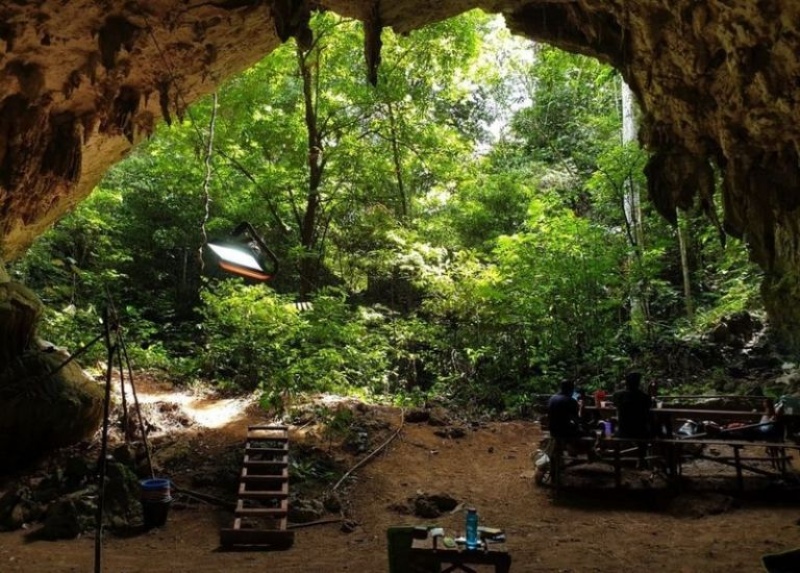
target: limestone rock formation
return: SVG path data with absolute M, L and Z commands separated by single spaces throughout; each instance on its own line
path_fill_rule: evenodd
M 74 361 L 62 366 L 67 357 L 57 352 L 43 352 L 36 349 L 27 351 L 0 370 L 0 456 L 4 461 L 4 467 L 11 467 L 18 462 L 33 459 L 43 452 L 72 444 L 92 436 L 99 427 L 102 420 L 104 393 L 102 387 L 84 373 L 78 364 Z
M 22 355 L 26 349 L 32 347 L 34 342 L 36 325 L 42 313 L 43 308 L 41 302 L 31 290 L 18 283 L 9 281 L 0 283 L 0 372 L 12 364 L 13 360 Z
M 105 170 L 152 130 L 156 122 L 182 116 L 187 104 L 291 38 L 306 43 L 310 11 L 325 9 L 369 22 L 368 73 L 374 79 L 380 28 L 391 27 L 399 34 L 477 7 L 504 15 L 510 28 L 521 35 L 595 57 L 618 68 L 637 96 L 644 115 L 642 142 L 654 153 L 647 171 L 652 199 L 665 218 L 674 219 L 675 209 L 699 200 L 712 213 L 715 196 L 715 169 L 720 175 L 725 232 L 748 242 L 753 258 L 766 272 L 763 293 L 773 323 L 789 348 L 800 348 L 800 220 L 800 58 L 800 2 L 793 0 L 490 0 L 220 0 L 17 0 L 0 4 L 0 259 L 10 260 L 20 255 L 36 236 L 89 192 Z

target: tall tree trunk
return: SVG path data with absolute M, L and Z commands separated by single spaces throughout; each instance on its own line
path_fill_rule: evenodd
M 390 101 L 387 105 L 390 124 L 393 161 L 395 173 L 401 204 L 400 218 L 404 220 L 407 219 L 409 212 L 409 205 L 405 190 L 400 153 L 398 142 L 398 137 L 396 120 L 392 103 Z
M 211 117 L 209 123 L 209 130 L 205 153 L 204 164 L 205 171 L 203 183 L 203 207 L 204 205 L 203 217 L 200 223 L 200 227 L 202 236 L 202 241 L 197 253 L 197 258 L 201 271 L 204 271 L 203 252 L 204 247 L 208 241 L 207 238 L 206 225 L 210 217 L 210 207 L 211 203 L 210 188 L 212 172 L 212 166 L 211 161 L 214 148 L 215 127 L 218 108 L 218 94 L 215 90 L 212 97 L 212 108 Z
M 641 265 L 644 245 L 644 232 L 643 228 L 640 195 L 639 191 L 630 175 L 625 182 L 624 208 L 627 225 L 631 231 L 630 236 L 632 240 L 633 256 L 630 262 L 633 267 L 638 269 Z M 646 297 L 646 289 L 641 280 L 637 280 L 631 287 L 631 325 L 634 338 L 640 338 L 648 333 L 649 325 L 649 315 Z M 623 145 L 636 141 L 637 131 L 634 110 L 634 96 L 628 85 L 623 81 L 621 85 L 622 115 L 622 139 Z
M 684 212 L 678 209 L 677 214 L 678 225 L 677 226 L 680 252 L 682 275 L 684 296 L 684 300 L 687 318 L 692 319 L 694 315 L 694 310 L 693 299 L 691 290 L 690 273 L 688 259 L 687 236 L 687 220 Z
M 300 225 L 302 256 L 299 267 L 300 281 L 300 296 L 303 300 L 316 288 L 319 272 L 319 253 L 317 253 L 318 232 L 317 227 L 321 209 L 320 186 L 324 172 L 325 160 L 323 156 L 322 136 L 318 128 L 317 111 L 315 104 L 315 81 L 319 73 L 318 60 L 310 62 L 309 57 L 312 52 L 304 52 L 298 45 L 297 50 L 298 62 L 303 83 L 305 122 L 307 132 L 308 166 L 309 177 L 305 208 Z

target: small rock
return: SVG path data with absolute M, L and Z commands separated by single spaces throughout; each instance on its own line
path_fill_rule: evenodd
M 434 435 L 444 438 L 453 439 L 457 439 L 462 438 L 466 435 L 466 431 L 460 427 L 449 427 L 434 431 Z
M 321 501 L 312 499 L 297 499 L 290 505 L 289 514 L 289 520 L 294 523 L 306 523 L 317 520 L 324 515 L 325 511 L 324 505 Z
M 323 505 L 326 510 L 331 513 L 338 513 L 342 510 L 342 505 L 341 501 L 339 497 L 335 492 L 330 492 L 323 500 Z
M 405 421 L 408 423 L 419 423 L 428 422 L 430 418 L 430 412 L 426 410 L 420 408 L 416 408 L 406 412 L 405 417 Z
M 447 426 L 450 422 L 449 416 L 446 411 L 442 408 L 437 407 L 431 410 L 429 414 L 428 424 L 432 426 L 438 427 L 442 427 Z

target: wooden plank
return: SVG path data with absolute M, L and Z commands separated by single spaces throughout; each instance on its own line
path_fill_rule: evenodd
M 257 485 L 256 484 L 266 485 L 264 484 L 273 484 L 277 485 L 285 483 L 288 479 L 288 469 L 286 472 L 279 475 L 257 475 L 259 474 L 251 475 L 240 475 L 240 483 Z
M 239 499 L 265 500 L 272 499 L 282 499 L 288 497 L 288 481 L 281 484 L 280 489 L 272 490 L 253 490 L 246 487 L 247 483 L 241 483 L 239 488 L 238 495 Z
M 284 432 L 274 432 L 266 430 L 259 430 L 255 431 L 249 431 L 247 434 L 247 440 L 275 440 L 288 439 L 288 433 Z
M 243 468 L 260 469 L 267 469 L 279 467 L 288 467 L 288 456 L 280 460 L 255 460 L 246 455 L 243 462 Z
M 674 444 L 702 445 L 719 446 L 744 447 L 770 447 L 800 450 L 800 444 L 788 442 L 779 442 L 740 440 L 710 439 L 694 439 L 689 438 L 685 439 L 664 439 L 652 440 L 653 443 Z
M 248 547 L 287 547 L 292 545 L 294 540 L 294 531 L 282 529 L 267 530 L 263 529 L 257 529 L 225 528 L 220 530 L 220 544 L 223 548 Z
M 257 463 L 248 465 L 244 465 L 240 474 L 241 477 L 256 475 L 261 476 L 274 476 L 272 477 L 282 476 L 288 478 L 289 474 L 288 464 L 268 465 L 260 465 Z
M 275 434 L 262 430 L 255 432 L 248 432 L 247 438 L 248 440 L 267 441 L 283 441 L 288 440 L 288 435 L 284 432 L 277 434 Z
M 274 508 L 248 508 L 242 507 L 241 509 L 237 507 L 235 514 L 236 517 L 258 517 L 281 518 L 288 516 L 288 505 L 284 504 L 282 507 Z
M 283 467 L 287 467 L 288 463 L 288 456 L 284 455 L 279 459 L 271 459 L 267 460 L 261 459 L 254 459 L 250 453 L 246 453 L 244 461 L 248 461 L 258 463 L 262 467 L 273 467 L 278 468 Z
M 281 444 L 273 442 L 270 446 L 260 445 L 254 445 L 254 443 L 248 441 L 245 445 L 245 451 L 251 451 L 263 455 L 284 455 L 288 454 L 288 441 Z
M 288 464 L 288 450 L 286 450 L 281 453 L 266 453 L 262 452 L 252 453 L 245 453 L 243 462 L 272 463 L 277 463 Z
M 277 448 L 272 448 L 256 447 L 245 444 L 245 453 L 253 455 L 255 454 L 266 455 L 276 455 L 283 456 L 287 455 L 288 451 L 288 444 L 283 447 Z

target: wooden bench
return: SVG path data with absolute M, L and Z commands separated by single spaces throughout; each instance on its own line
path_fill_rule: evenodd
M 736 470 L 737 484 L 740 490 L 744 488 L 743 474 L 744 470 L 764 476 L 783 475 L 789 473 L 789 464 L 792 458 L 787 454 L 787 450 L 800 450 L 800 445 L 792 442 L 784 442 L 716 439 L 671 439 L 655 440 L 654 443 L 663 444 L 675 454 L 671 456 L 672 474 L 676 476 L 682 475 L 682 464 L 684 459 L 683 450 L 684 446 L 703 446 L 702 450 L 698 453 L 693 454 L 692 459 L 702 459 L 734 468 Z M 762 448 L 766 448 L 766 456 L 742 456 L 742 448 Z M 719 455 L 706 453 L 705 447 L 731 448 L 732 455 Z M 774 472 L 756 466 L 748 462 L 769 462 Z
M 663 456 L 643 455 L 629 455 L 633 452 L 638 452 L 640 446 L 649 446 L 653 440 L 612 437 L 601 437 L 583 436 L 576 438 L 553 438 L 553 445 L 551 449 L 550 462 L 552 481 L 555 488 L 559 488 L 562 483 L 562 475 L 565 468 L 563 453 L 572 445 L 577 445 L 579 453 L 586 453 L 585 458 L 573 457 L 569 465 L 574 466 L 580 464 L 601 462 L 611 464 L 614 469 L 615 486 L 620 487 L 622 483 L 622 464 L 628 462 L 651 461 L 663 459 Z
M 616 488 L 622 485 L 622 468 L 624 463 L 643 460 L 653 462 L 662 462 L 668 480 L 675 486 L 683 473 L 683 462 L 687 459 L 703 459 L 731 467 L 736 470 L 737 484 L 740 490 L 744 487 L 743 471 L 747 471 L 764 476 L 785 475 L 789 472 L 791 458 L 786 450 L 800 450 L 800 444 L 783 441 L 779 442 L 715 439 L 664 439 L 660 438 L 646 439 L 583 436 L 576 438 L 554 438 L 550 453 L 550 469 L 553 486 L 557 489 L 562 486 L 563 470 L 576 465 L 597 462 L 610 463 L 613 467 Z M 731 447 L 731 456 L 710 454 L 705 451 L 706 447 Z M 742 448 L 766 448 L 766 456 L 742 456 Z M 564 459 L 564 453 L 567 449 L 577 453 L 567 465 Z M 752 462 L 769 462 L 774 471 L 755 466 Z M 643 456 L 629 454 L 638 450 L 645 445 L 650 453 Z M 691 447 L 698 450 L 690 453 L 686 451 Z

